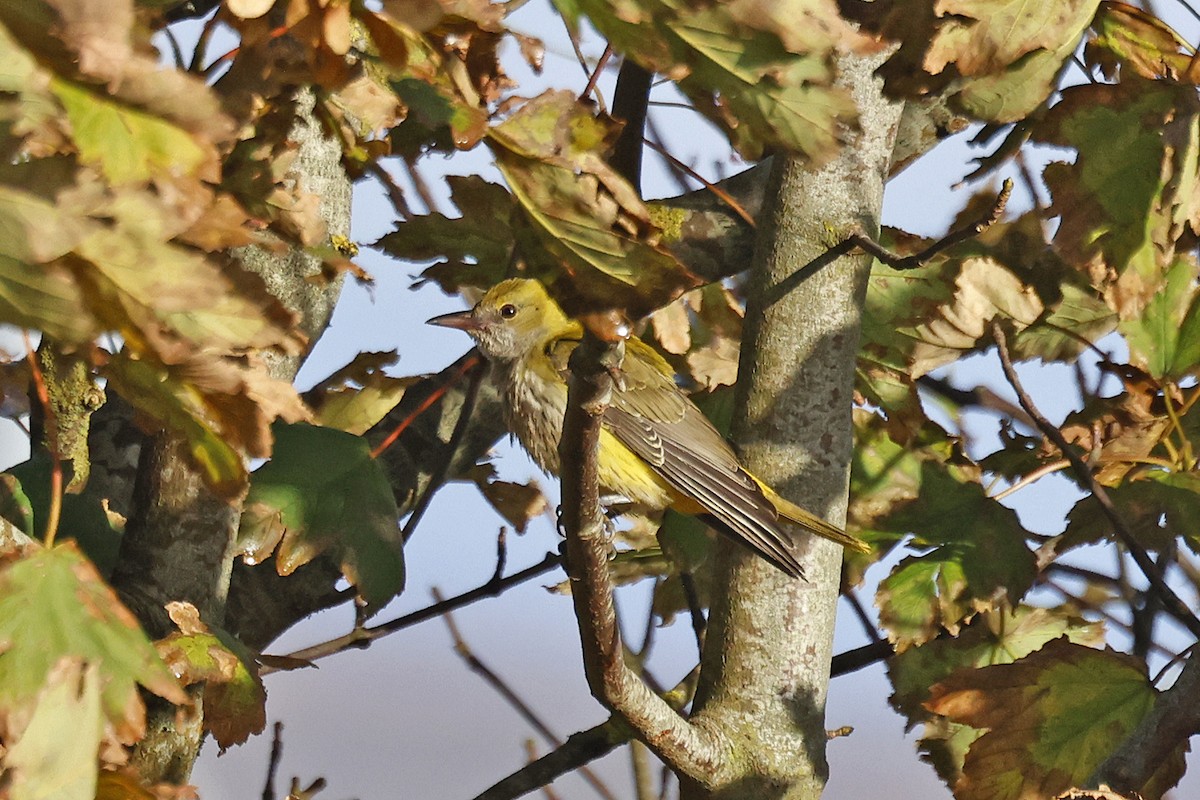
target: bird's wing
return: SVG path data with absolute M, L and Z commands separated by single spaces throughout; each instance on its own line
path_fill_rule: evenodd
M 674 489 L 696 501 L 727 530 L 790 574 L 801 575 L 801 568 L 792 550 L 793 540 L 780 528 L 778 513 L 755 480 L 741 466 L 733 450 L 706 417 L 675 385 L 669 365 L 643 342 L 630 340 L 621 383 L 616 388 L 603 420 L 606 427 L 629 449 L 650 464 Z
M 789 575 L 800 577 L 804 571 L 793 551 L 794 541 L 780 528 L 778 512 L 754 479 L 743 469 L 731 447 L 701 411 L 675 386 L 672 367 L 654 350 L 638 339 L 629 339 L 621 375 L 604 416 L 604 425 L 618 440 L 653 468 L 669 485 L 704 508 L 722 530 L 738 538 Z M 568 360 L 579 339 L 565 337 L 550 343 L 545 352 L 565 379 L 569 377 Z

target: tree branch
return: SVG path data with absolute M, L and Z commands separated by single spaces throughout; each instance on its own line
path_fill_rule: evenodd
M 619 369 L 624 345 L 607 345 L 588 334 L 572 354 L 567 407 L 559 449 L 561 464 L 562 501 L 561 522 L 566 536 L 568 568 L 576 617 L 580 631 L 585 672 L 592 695 L 624 721 L 666 764 L 696 780 L 706 780 L 720 768 L 726 751 L 716 735 L 691 725 L 640 679 L 625 663 L 608 568 L 609 544 L 605 517 L 599 506 L 597 455 L 602 416 L 612 391 L 612 375 Z
M 746 322 L 736 394 L 733 433 L 748 470 L 788 498 L 835 522 L 845 516 L 852 445 L 851 402 L 863 304 L 871 261 L 866 255 L 833 259 L 827 246 L 828 228 L 876 230 L 900 106 L 884 98 L 874 71 L 886 53 L 867 58 L 841 57 L 839 83 L 852 91 L 862 119 L 861 134 L 832 161 L 818 169 L 799 160 L 776 157 L 762 210 L 757 215 L 759 237 L 748 285 Z M 734 767 L 708 787 L 684 786 L 683 798 L 819 797 L 827 775 L 824 709 L 832 657 L 832 636 L 840 575 L 841 550 L 829 543 L 805 536 L 801 548 L 808 581 L 794 581 L 723 541 L 718 543 L 717 569 L 693 724 L 724 732 L 738 747 L 730 761 Z M 768 763 L 755 762 L 753 753 L 771 753 Z
M 477 796 L 473 800 L 508 800 L 519 797 L 544 786 L 579 767 L 605 755 L 629 740 L 630 736 L 629 730 L 612 719 L 593 728 L 571 735 L 565 744 L 505 778 Z
M 1093 495 L 1114 531 L 1150 584 L 1150 590 L 1162 600 L 1164 609 L 1195 636 L 1200 639 L 1200 621 L 1183 600 L 1171 589 L 1145 549 L 1131 531 L 1105 489 L 1097 480 L 1087 464 L 1058 428 L 1054 425 L 1036 408 L 1017 375 L 1009 353 L 1006 335 L 999 321 L 995 320 L 991 326 L 1003 371 L 1021 406 L 1036 423 L 1039 430 L 1054 443 L 1071 463 L 1072 469 L 1082 486 Z
M 504 578 L 493 578 L 483 585 L 451 598 L 387 622 L 372 627 L 356 627 L 343 636 L 288 654 L 285 659 L 312 661 L 350 649 L 364 649 L 377 639 L 453 610 L 463 607 L 483 598 L 498 595 L 507 589 L 550 571 L 561 563 L 560 555 L 548 553 L 542 561 Z M 259 673 L 264 675 L 276 671 L 274 667 L 264 666 Z
M 1192 653 L 1172 687 L 1158 696 L 1155 705 L 1134 730 L 1096 770 L 1088 780 L 1087 785 L 1094 787 L 1106 784 L 1124 794 L 1140 792 L 1176 749 L 1192 736 L 1200 732 L 1200 703 L 1196 702 L 1200 694 L 1200 660 Z
M 443 619 L 451 635 L 455 651 L 464 661 L 470 670 L 477 674 L 515 709 L 519 715 L 552 747 L 558 748 L 563 746 L 563 741 L 535 711 L 509 686 L 507 682 L 476 655 L 464 639 L 450 610 L 446 610 L 443 615 Z M 595 791 L 598 795 L 606 800 L 616 800 L 615 796 L 603 781 L 588 766 L 581 765 L 578 769 L 581 776 Z M 435 602 L 442 603 L 446 600 L 436 587 L 432 592 Z

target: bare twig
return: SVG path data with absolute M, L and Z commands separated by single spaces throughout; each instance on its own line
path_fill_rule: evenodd
M 561 776 L 577 769 L 581 766 L 605 755 L 631 738 L 631 732 L 624 726 L 611 719 L 596 727 L 574 734 L 560 747 L 505 778 L 480 794 L 473 800 L 510 800 L 547 785 Z
M 277 773 L 282 754 L 282 740 L 283 722 L 276 721 L 273 726 L 271 747 L 269 757 L 267 775 L 262 794 L 262 800 L 275 800 L 275 792 L 274 787 Z
M 874 622 L 867 613 L 855 590 L 851 588 L 842 595 L 851 608 L 868 638 L 872 643 L 880 641 L 883 637 L 881 637 Z
M 580 99 L 586 99 L 595 89 L 600 75 L 606 67 L 614 52 L 611 43 L 608 43 L 591 74 L 587 83 L 580 95 Z
M 366 171 L 377 179 L 383 187 L 394 209 L 401 218 L 406 221 L 412 220 L 415 216 L 402 189 L 385 167 L 378 160 L 369 160 L 365 166 Z
M 472 375 L 448 445 L 444 452 L 444 457 L 437 465 L 418 500 L 414 506 L 402 531 L 401 537 L 404 544 L 408 542 L 432 500 L 433 495 L 445 484 L 449 469 L 470 425 L 471 418 L 481 385 L 487 369 L 481 365 Z
M 406 158 L 400 160 L 404 164 L 410 179 L 417 194 L 425 206 L 428 213 L 436 213 L 438 209 L 435 197 L 424 177 L 417 168 L 414 162 Z
M 709 181 L 697 172 L 667 151 L 665 147 L 647 138 L 643 141 L 647 146 L 659 153 L 670 165 L 688 175 L 701 184 L 711 193 L 718 198 L 753 229 L 757 227 L 753 216 L 729 194 L 714 183 Z M 853 248 L 848 246 L 847 252 Z
M 694 188 L 688 182 L 689 172 L 676 165 L 674 161 L 666 159 L 670 174 L 679 193 L 686 194 Z M 662 152 L 660 148 L 665 149 L 664 138 L 659 130 L 654 117 L 648 117 L 646 125 L 646 145 L 651 147 L 658 152 Z M 656 105 L 653 100 L 648 105 Z
M 325 778 L 318 778 L 312 781 L 307 787 L 301 788 L 299 778 L 293 777 L 291 781 L 289 793 L 287 800 L 309 800 L 324 789 L 327 784 Z
M 918 268 L 940 253 L 962 242 L 980 235 L 998 221 L 1011 195 L 1013 184 L 1012 179 L 1006 179 L 992 208 L 974 222 L 952 231 L 919 253 L 909 256 L 902 257 L 890 252 L 861 231 L 852 232 L 844 241 L 830 250 L 843 256 L 855 247 L 859 248 L 894 269 L 903 270 Z
M 516 710 L 519 715 L 552 747 L 562 747 L 563 741 L 509 685 L 506 681 L 475 655 L 463 637 L 451 612 L 448 611 L 442 616 L 454 642 L 454 650 L 466 663 L 469 669 L 477 674 Z M 599 796 L 608 800 L 616 800 L 612 792 L 596 774 L 586 766 L 580 766 L 578 771 L 583 778 L 596 792 Z M 444 603 L 445 599 L 437 588 L 431 591 L 436 603 Z
M 992 321 L 992 330 L 1004 374 L 1017 396 L 1020 404 L 1035 422 L 1039 430 L 1056 445 L 1070 462 L 1074 473 L 1084 488 L 1091 492 L 1114 531 L 1150 584 L 1150 589 L 1162 600 L 1165 610 L 1195 636 L 1200 638 L 1200 621 L 1187 605 L 1167 584 L 1145 549 L 1133 534 L 1116 508 L 1104 487 L 1098 482 L 1085 461 L 1063 435 L 1035 406 L 1020 382 L 1010 357 L 1006 335 L 999 321 Z
M 371 458 L 377 458 L 392 445 L 413 422 L 418 417 L 440 400 L 454 383 L 473 370 L 478 369 L 482 370 L 484 362 L 477 352 L 473 351 L 463 358 L 456 372 L 451 375 L 444 384 L 433 391 L 407 416 L 371 451 Z
M 830 677 L 838 677 L 858 670 L 889 658 L 895 653 L 894 645 L 887 640 L 881 639 L 867 645 L 834 655 L 831 659 Z
M 1070 462 L 1065 459 L 1060 459 L 1042 466 L 1025 475 L 1003 490 L 991 496 L 991 499 L 998 501 L 1034 483 L 1041 478 L 1064 469 L 1070 466 Z
M 653 773 L 650 762 L 650 753 L 644 744 L 639 741 L 635 740 L 630 742 L 629 751 L 631 766 L 634 778 L 635 791 L 637 800 L 653 800 L 657 795 Z
M 463 607 L 483 598 L 497 595 L 510 588 L 546 573 L 560 565 L 562 556 L 548 553 L 542 561 L 525 569 L 499 580 L 494 579 L 472 590 L 390 621 L 372 627 L 356 628 L 343 636 L 296 651 L 283 657 L 290 660 L 313 661 L 350 649 L 364 649 L 377 639 L 453 610 Z M 275 667 L 265 665 L 260 669 L 263 675 L 279 670 Z
M 612 375 L 620 368 L 623 346 L 605 344 L 588 334 L 572 354 L 567 407 L 560 444 L 562 499 L 562 525 L 565 532 L 572 597 L 583 650 L 585 672 L 593 695 L 629 725 L 656 754 L 675 769 L 696 779 L 716 774 L 727 752 L 708 731 L 693 727 L 640 679 L 624 660 L 624 650 L 617 622 L 608 565 L 608 541 L 604 516 L 599 507 L 597 453 L 603 413 L 612 390 Z
M 926 374 L 916 380 L 917 386 L 933 392 L 948 401 L 959 407 L 981 408 L 1005 415 L 1034 427 L 1033 421 L 1019 406 L 1004 398 L 988 387 L 978 386 L 968 389 L 963 389 L 952 385 L 949 381 Z
M 27 359 L 34 388 L 43 416 L 43 439 L 50 456 L 50 488 L 49 503 L 43 537 L 43 541 L 46 547 L 53 547 L 61 516 L 63 497 L 63 478 L 62 459 L 59 443 L 58 419 L 51 401 L 46 380 L 28 331 L 22 330 Z
M 193 52 L 191 61 L 187 70 L 192 73 L 201 74 L 205 73 L 204 60 L 207 55 L 208 46 L 215 31 L 220 15 L 219 12 L 206 20 L 197 39 L 197 43 Z
M 497 537 L 497 554 L 496 565 L 490 582 L 495 582 L 501 580 L 507 565 L 507 529 L 501 525 Z
M 679 576 L 688 607 L 690 619 L 696 642 L 698 654 L 702 655 L 707 622 L 693 575 L 689 572 L 683 570 Z

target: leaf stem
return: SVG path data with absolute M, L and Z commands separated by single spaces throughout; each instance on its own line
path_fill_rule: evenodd
M 63 475 L 60 451 L 59 451 L 57 418 L 49 396 L 44 374 L 39 363 L 28 331 L 23 329 L 22 333 L 26 350 L 26 355 L 37 397 L 44 413 L 44 440 L 51 457 L 50 494 L 43 541 L 47 548 L 53 547 L 61 518 L 63 487 Z

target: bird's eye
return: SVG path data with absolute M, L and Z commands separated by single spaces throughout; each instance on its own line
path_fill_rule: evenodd
M 517 308 L 512 304 L 504 304 L 499 310 L 501 317 L 509 319 L 515 316 L 517 312 Z

